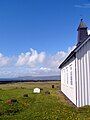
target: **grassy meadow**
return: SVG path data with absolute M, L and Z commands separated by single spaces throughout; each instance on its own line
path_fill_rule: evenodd
M 4 84 L 0 84 L 0 120 L 90 120 L 90 107 L 88 106 L 83 107 L 81 108 L 77 108 L 75 107 L 71 104 L 70 103 L 60 91 L 60 83 L 59 81 L 56 81 L 52 82 L 36 82 L 18 83 Z M 37 87 L 41 88 L 41 92 L 42 93 L 38 94 L 33 93 L 33 89 L 36 87 Z M 54 88 L 52 88 L 52 85 L 54 85 Z M 49 91 L 51 93 L 49 94 L 48 94 Z M 46 95 L 45 92 L 47 92 L 47 93 Z M 10 101 L 13 100 L 13 102 Z

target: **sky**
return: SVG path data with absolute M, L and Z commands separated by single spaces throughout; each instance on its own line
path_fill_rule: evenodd
M 45 75 L 43 76 L 50 75 L 59 75 L 61 71 L 57 68 L 60 64 L 71 51 L 73 49 L 74 49 L 77 42 L 77 28 L 79 24 L 81 17 L 84 21 L 87 25 L 89 30 L 90 28 L 90 0 L 0 0 L 0 77 L 13 77 L 24 76 Z

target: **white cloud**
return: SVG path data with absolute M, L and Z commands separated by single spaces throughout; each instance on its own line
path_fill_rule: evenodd
M 50 72 L 51 70 L 51 68 L 42 67 L 38 70 L 46 72 Z
M 56 53 L 57 54 L 51 55 L 46 57 L 44 64 L 45 67 L 48 67 L 53 69 L 58 68 L 59 65 L 65 57 L 66 57 L 67 53 L 63 51 L 60 51 Z
M 1 67 L 5 66 L 9 64 L 10 60 L 9 58 L 0 53 L 0 67 Z
M 18 58 L 16 65 L 19 66 L 28 65 L 26 66 L 32 67 L 36 67 L 37 64 L 43 63 L 43 62 L 45 58 L 45 52 L 38 53 L 37 51 L 31 48 L 30 51 L 30 52 L 25 53 L 21 53 Z
M 30 52 L 22 53 L 19 55 L 16 63 L 16 66 L 18 66 L 17 68 L 19 72 L 19 75 L 25 75 L 25 74 L 28 75 L 52 75 L 59 74 L 60 72 L 60 70 L 58 68 L 63 59 L 65 58 L 68 53 L 69 52 L 59 51 L 56 53 L 52 55 L 48 55 L 44 52 L 42 52 L 38 53 L 36 50 L 32 49 L 30 49 Z M 20 72 L 23 68 L 25 70 L 23 71 L 20 73 Z M 70 48 L 69 48 L 70 50 L 72 49 Z M 24 72 L 27 71 L 27 73 Z M 23 72 L 24 74 L 22 74 Z
M 90 3 L 87 4 L 75 5 L 76 8 L 90 8 Z
M 57 69 L 62 61 L 66 58 L 71 51 L 75 49 L 76 46 L 72 46 L 71 48 L 70 46 L 66 52 L 64 51 L 59 51 L 55 54 L 50 56 L 47 56 L 45 61 L 44 66 L 54 69 Z
M 42 52 L 38 53 L 36 50 L 32 49 L 30 49 L 30 52 L 22 53 L 20 54 L 17 60 L 16 65 L 17 66 L 20 68 L 17 68 L 19 72 L 19 74 L 17 75 L 26 75 L 24 74 L 29 75 L 51 75 L 60 74 L 60 70 L 58 68 L 60 64 L 66 57 L 76 46 L 72 46 L 74 47 L 69 47 L 66 52 L 64 51 L 59 51 L 56 53 L 52 55 L 48 55 L 44 52 Z M 23 71 L 20 73 L 20 72 L 23 68 L 25 70 Z M 27 71 L 26 73 L 24 72 Z
M 10 77 L 27 76 L 44 75 L 55 75 L 60 74 L 60 70 L 58 68 L 60 64 L 66 57 L 75 47 L 74 45 L 73 47 L 69 47 L 66 52 L 64 51 L 59 51 L 52 55 L 48 55 L 44 52 L 38 52 L 37 50 L 31 49 L 30 50 L 30 51 L 25 53 L 21 53 L 17 58 L 17 56 L 13 56 L 10 58 L 3 56 L 5 55 L 0 54 L 0 67 L 2 67 L 2 69 L 0 69 L 0 77 Z

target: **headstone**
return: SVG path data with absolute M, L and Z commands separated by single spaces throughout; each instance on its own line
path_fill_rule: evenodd
M 33 93 L 40 93 L 40 88 L 34 88 Z
M 24 94 L 23 97 L 27 98 L 28 96 L 28 94 Z
M 47 95 L 51 93 L 48 91 L 45 92 L 46 96 Z
M 54 88 L 54 85 L 52 85 L 52 88 Z
M 10 105 L 11 104 L 18 103 L 17 99 L 9 99 L 4 102 Z

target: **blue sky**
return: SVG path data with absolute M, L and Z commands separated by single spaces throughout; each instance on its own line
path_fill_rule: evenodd
M 77 41 L 77 28 L 80 21 L 81 16 L 90 28 L 90 0 L 37 0 L 1 0 L 0 3 L 0 59 L 1 63 L 0 68 L 1 66 L 0 73 L 0 77 L 5 77 L 9 76 L 12 77 L 24 75 L 37 75 L 36 72 L 39 75 L 45 75 L 52 74 L 50 75 L 59 74 L 59 72 L 57 69 L 58 64 L 60 63 L 71 50 L 76 43 Z

